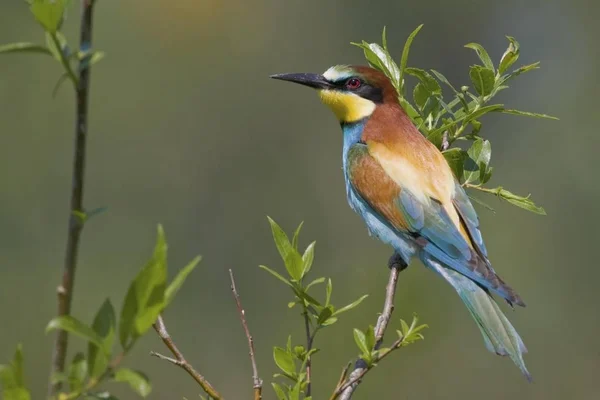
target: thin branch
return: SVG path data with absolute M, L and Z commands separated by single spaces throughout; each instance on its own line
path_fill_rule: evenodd
M 262 381 L 259 377 L 255 355 L 255 351 L 253 338 L 249 330 L 245 315 L 245 311 L 242 306 L 240 297 L 237 291 L 232 270 L 229 268 L 229 272 L 231 283 L 231 288 L 236 304 L 237 308 L 244 331 L 248 341 L 249 353 L 253 371 L 253 377 L 254 400 L 262 400 Z
M 69 224 L 62 281 L 57 290 L 58 298 L 58 316 L 70 315 L 81 230 L 82 231 L 83 223 L 76 213 L 83 212 L 83 197 L 85 162 L 88 125 L 88 104 L 90 80 L 90 65 L 81 60 L 79 68 L 79 78 L 75 77 L 69 65 L 64 66 L 76 86 L 76 111 L 75 140 L 72 183 L 69 216 Z M 82 8 L 80 34 L 80 49 L 90 49 L 92 41 L 93 0 L 81 0 Z M 51 375 L 64 372 L 68 343 L 68 335 L 66 331 L 60 330 L 57 334 L 54 347 L 51 371 Z M 61 389 L 62 383 L 50 384 L 48 390 L 49 398 Z M 53 40 L 57 43 L 56 39 L 53 35 Z
M 213 400 L 223 400 L 223 398 L 209 382 L 187 362 L 180 350 L 179 350 L 170 336 L 163 321 L 162 316 L 159 316 L 157 320 L 153 325 L 153 327 L 163 342 L 171 352 L 175 358 L 174 359 L 152 352 L 151 355 L 155 356 L 168 361 L 178 366 L 186 371 L 202 388 Z
M 396 252 L 390 259 L 389 263 L 390 269 L 390 273 L 388 283 L 386 287 L 386 293 L 383 311 L 379 317 L 374 331 L 376 342 L 374 348 L 376 351 L 381 346 L 385 332 L 391 318 L 394 308 L 394 299 L 399 275 L 401 271 L 407 267 L 406 263 L 402 259 Z M 350 373 L 345 383 L 341 386 L 336 387 L 331 399 L 349 400 L 360 383 L 362 378 L 372 367 L 374 363 L 369 366 L 363 359 L 358 359 L 355 364 L 354 370 Z M 377 362 L 386 356 L 393 350 L 400 346 L 402 339 L 398 339 L 389 350 L 379 355 Z
M 304 314 L 305 329 L 307 340 L 307 350 L 306 348 L 307 354 L 311 351 L 313 343 L 314 338 L 314 334 L 311 334 L 310 329 L 310 318 L 306 309 L 305 308 Z M 309 353 L 308 355 L 306 361 L 306 387 L 305 391 L 306 397 L 311 396 L 311 386 L 312 364 L 311 355 Z

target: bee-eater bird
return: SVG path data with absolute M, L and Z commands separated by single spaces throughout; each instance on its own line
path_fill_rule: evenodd
M 343 168 L 348 203 L 365 221 L 370 233 L 394 248 L 396 257 L 400 258 L 406 267 L 414 255 L 418 256 L 425 266 L 439 274 L 456 290 L 480 329 L 487 348 L 499 355 L 510 357 L 526 377 L 532 381 L 523 359 L 526 348 L 518 333 L 502 312 L 492 297 L 492 293 L 504 298 L 509 304 L 525 305 L 520 296 L 497 275 L 490 263 L 480 230 L 478 217 L 466 194 L 440 151 L 419 132 L 399 103 L 397 92 L 388 78 L 382 73 L 372 68 L 363 66 L 333 66 L 323 74 L 300 73 L 272 75 L 272 78 L 293 82 L 317 89 L 322 102 L 329 106 L 340 122 L 343 133 Z

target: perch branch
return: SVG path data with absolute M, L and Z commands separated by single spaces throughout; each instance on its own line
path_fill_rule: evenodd
M 386 287 L 386 293 L 383 311 L 379 317 L 374 331 L 375 335 L 375 350 L 379 349 L 383 341 L 384 335 L 394 309 L 394 299 L 400 272 L 408 266 L 396 252 L 390 259 L 389 263 L 390 269 L 390 273 L 388 283 Z M 338 398 L 341 400 L 349 400 L 364 376 L 372 367 L 378 361 L 384 358 L 392 351 L 400 347 L 402 343 L 402 338 L 394 342 L 390 349 L 380 354 L 374 362 L 369 367 L 361 358 L 356 361 L 354 369 L 347 378 L 338 384 L 330 400 L 334 400 Z
M 262 381 L 259 377 L 255 355 L 255 351 L 253 338 L 249 330 L 245 315 L 245 311 L 242 306 L 240 297 L 237 291 L 232 270 L 229 268 L 229 272 L 231 283 L 231 290 L 234 297 L 242 325 L 248 342 L 249 350 L 249 354 L 252 366 L 253 374 L 252 379 L 253 377 L 254 400 L 262 400 Z
M 76 85 L 76 118 L 73 169 L 68 232 L 62 281 L 57 290 L 58 300 L 58 316 L 70 315 L 78 252 L 83 222 L 77 214 L 83 212 L 83 198 L 85 163 L 88 126 L 88 104 L 90 81 L 90 66 L 87 60 L 81 60 L 79 67 L 79 78 L 73 81 Z M 92 42 L 93 0 L 81 0 L 82 7 L 80 35 L 80 50 L 90 49 Z M 56 336 L 52 360 L 51 375 L 63 372 L 67 353 L 68 341 L 67 331 L 59 330 Z M 55 395 L 61 388 L 61 383 L 50 383 L 48 390 L 49 397 Z M 67 72 L 74 73 L 67 64 Z M 72 81 L 75 76 L 71 76 Z
M 171 358 L 155 352 L 151 352 L 151 355 L 170 362 L 186 371 L 202 388 L 213 400 L 223 400 L 223 398 L 207 380 L 188 363 L 181 352 L 177 347 L 168 332 L 161 315 L 153 325 L 153 327 L 163 342 L 175 358 Z

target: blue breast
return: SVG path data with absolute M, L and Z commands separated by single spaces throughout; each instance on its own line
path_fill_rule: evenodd
M 343 137 L 343 169 L 346 188 L 347 199 L 351 208 L 363 218 L 369 230 L 369 234 L 378 238 L 383 242 L 391 245 L 402 257 L 407 264 L 417 251 L 416 247 L 411 238 L 393 228 L 386 220 L 373 210 L 371 206 L 357 193 L 349 179 L 347 167 L 349 149 L 360 141 L 365 126 L 366 120 L 362 120 L 355 123 L 342 125 Z

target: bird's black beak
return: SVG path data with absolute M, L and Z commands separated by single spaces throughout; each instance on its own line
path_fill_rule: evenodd
M 272 75 L 271 78 L 281 80 L 288 81 L 311 87 L 317 89 L 328 89 L 334 86 L 328 81 L 320 74 L 306 73 L 289 73 L 287 74 L 280 74 Z

